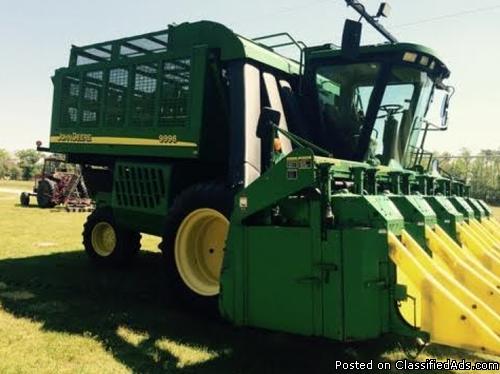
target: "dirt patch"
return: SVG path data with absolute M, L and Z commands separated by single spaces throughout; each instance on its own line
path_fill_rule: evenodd
M 53 242 L 39 242 L 41 243 L 36 243 L 34 244 L 36 247 L 43 248 L 53 247 L 57 245 L 57 243 Z
M 21 194 L 22 192 L 26 192 L 25 190 L 16 188 L 12 188 L 0 187 L 0 192 L 7 193 L 17 194 Z

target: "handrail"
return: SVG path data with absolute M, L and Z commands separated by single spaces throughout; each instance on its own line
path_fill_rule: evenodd
M 271 34 L 258 37 L 251 39 L 255 42 L 260 45 L 273 51 L 278 48 L 295 45 L 300 51 L 299 70 L 299 95 L 302 91 L 302 79 L 304 72 L 304 52 L 307 46 L 303 41 L 297 40 L 293 37 L 287 32 L 281 32 L 279 33 Z M 261 42 L 263 41 L 279 37 L 286 37 L 290 41 L 286 42 L 273 45 L 269 45 Z

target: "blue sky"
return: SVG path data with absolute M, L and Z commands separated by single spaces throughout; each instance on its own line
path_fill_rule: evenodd
M 3 3 L 0 21 L 0 147 L 11 150 L 32 147 L 38 138 L 47 143 L 49 133 L 52 93 L 51 76 L 54 70 L 66 64 L 71 44 L 80 45 L 162 29 L 169 24 L 206 19 L 224 23 L 238 33 L 250 37 L 286 30 L 309 45 L 339 42 L 345 17 L 355 18 L 354 12 L 346 7 L 343 0 L 260 0 L 244 1 L 215 0 L 207 1 L 185 0 L 176 2 L 155 0 L 134 1 L 128 0 L 44 0 L 16 0 Z M 448 81 L 458 89 L 450 110 L 450 130 L 445 133 L 433 133 L 429 145 L 430 149 L 456 152 L 463 146 L 475 152 L 485 148 L 496 149 L 500 146 L 500 76 L 499 72 L 500 56 L 500 0 L 482 0 L 473 2 L 464 0 L 391 0 L 392 14 L 384 23 L 401 41 L 415 42 L 434 48 L 451 69 L 453 77 Z M 367 44 L 383 40 L 366 26 L 363 39 Z M 367 7 L 375 12 L 379 1 L 365 0 Z

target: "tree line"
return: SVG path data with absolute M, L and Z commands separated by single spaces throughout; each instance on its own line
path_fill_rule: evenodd
M 464 180 L 471 185 L 471 193 L 473 197 L 482 199 L 491 204 L 500 205 L 500 148 L 497 150 L 483 150 L 476 155 L 472 155 L 470 151 L 466 149 L 462 149 L 458 155 L 454 156 L 447 152 L 438 153 L 433 157 L 439 161 L 439 167 L 446 172 L 458 179 Z
M 4 149 L 0 149 L 0 179 L 23 180 L 31 180 L 37 174 L 41 172 L 42 165 L 39 161 L 43 158 L 43 154 L 33 149 L 29 149 L 21 150 L 11 153 Z

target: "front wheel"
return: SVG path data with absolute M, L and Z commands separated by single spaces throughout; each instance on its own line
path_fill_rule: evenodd
M 55 207 L 56 203 L 54 201 L 55 191 L 57 183 L 53 181 L 48 179 L 43 179 L 39 181 L 37 188 L 37 203 L 39 207 L 44 209 L 47 208 L 51 208 Z
M 25 192 L 22 192 L 20 196 L 20 204 L 25 207 L 29 206 L 30 201 L 30 197 L 29 193 Z
M 203 307 L 215 309 L 220 287 L 219 282 L 229 226 L 229 219 L 233 204 L 233 193 L 222 184 L 214 183 L 205 183 L 193 186 L 182 192 L 176 199 L 167 217 L 167 227 L 160 248 L 164 256 L 169 286 L 180 299 L 190 306 L 198 308 Z
M 83 237 L 83 244 L 86 252 L 90 259 L 99 264 L 121 264 L 130 262 L 140 250 L 140 243 L 141 235 L 136 232 L 122 228 L 116 225 L 111 209 L 107 208 L 99 208 L 90 214 L 84 226 Z

